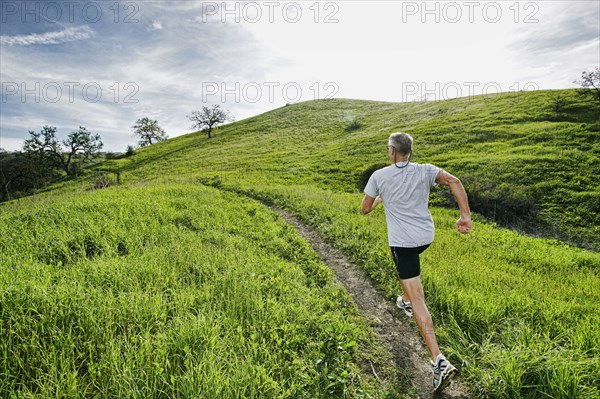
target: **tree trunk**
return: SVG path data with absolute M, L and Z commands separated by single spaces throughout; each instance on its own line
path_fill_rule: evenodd
M 10 194 L 8 188 L 8 184 L 10 183 L 5 183 L 7 184 L 4 184 L 2 192 L 2 197 L 0 197 L 0 202 L 2 202 L 6 200 L 10 200 Z
M 10 196 L 9 185 L 13 182 L 20 178 L 26 176 L 22 173 L 20 173 L 20 174 L 10 179 L 4 184 L 3 191 L 5 193 L 4 197 L 6 200 L 10 200 Z
M 71 152 L 68 156 L 66 163 L 63 158 L 63 165 L 64 169 L 68 176 L 70 175 L 69 168 L 71 161 L 72 157 L 72 153 Z M 62 157 L 61 158 L 62 160 Z

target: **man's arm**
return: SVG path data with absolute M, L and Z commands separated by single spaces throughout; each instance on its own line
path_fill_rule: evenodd
M 457 230 L 462 233 L 468 233 L 472 227 L 471 214 L 468 202 L 468 198 L 465 190 L 460 180 L 454 176 L 443 170 L 440 170 L 435 178 L 437 183 L 445 186 L 449 186 L 452 193 L 457 203 L 460 210 L 461 217 L 456 223 Z
M 374 198 L 366 194 L 365 194 L 364 198 L 363 198 L 361 206 L 361 210 L 360 210 L 363 215 L 365 215 L 369 213 L 375 209 L 382 201 L 380 197 L 378 196 Z

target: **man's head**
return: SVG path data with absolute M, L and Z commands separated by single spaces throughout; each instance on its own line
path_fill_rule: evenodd
M 395 151 L 397 155 L 402 156 L 408 156 L 412 152 L 412 148 L 413 138 L 409 134 L 401 132 L 396 133 L 392 133 L 389 137 L 388 142 L 388 147 L 392 147 L 391 151 Z

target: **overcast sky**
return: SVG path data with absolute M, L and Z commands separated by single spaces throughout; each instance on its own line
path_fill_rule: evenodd
M 44 125 L 56 126 L 61 139 L 80 126 L 101 135 L 106 150 L 120 152 L 135 141 L 131 127 L 138 118 L 155 118 L 171 138 L 191 131 L 187 115 L 205 105 L 218 104 L 227 109 L 239 120 L 294 102 L 331 97 L 395 101 L 438 100 L 484 93 L 575 87 L 582 72 L 600 65 L 600 1 L 379 1 L 215 2 L 195 1 L 1 1 L 0 55 L 1 105 L 0 118 L 0 149 L 19 150 L 29 130 L 39 131 Z

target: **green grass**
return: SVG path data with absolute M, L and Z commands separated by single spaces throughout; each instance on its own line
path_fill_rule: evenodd
M 76 180 L 64 180 L 42 194 L 0 205 L 2 326 L 11 338 L 3 344 L 2 393 L 75 396 L 77 392 L 110 396 L 187 397 L 188 390 L 206 389 L 205 397 L 342 397 L 384 397 L 402 393 L 368 378 L 358 365 L 378 351 L 369 338 L 371 332 L 340 290 L 331 284 L 329 274 L 301 239 L 250 196 L 286 208 L 316 229 L 370 275 L 390 299 L 400 291 L 388 253 L 382 209 L 367 217 L 358 214 L 361 189 L 372 170 L 387 163 L 386 140 L 391 131 L 408 131 L 415 139 L 415 161 L 439 165 L 464 180 L 473 210 L 479 212 L 472 235 L 462 237 L 452 228 L 458 212 L 433 207 L 437 238 L 423 257 L 423 283 L 443 350 L 457 363 L 475 398 L 592 398 L 600 396 L 598 372 L 600 333 L 600 254 L 571 247 L 562 241 L 527 237 L 497 226 L 510 226 L 534 235 L 559 238 L 582 247 L 597 249 L 600 243 L 599 126 L 597 106 L 581 101 L 572 89 L 561 92 L 570 103 L 560 115 L 551 110 L 556 91 L 525 92 L 424 103 L 390 103 L 350 100 L 320 100 L 288 106 L 217 129 L 212 140 L 197 132 L 139 150 L 133 156 L 101 163 Z M 103 172 L 112 178 L 119 172 L 123 186 L 100 191 L 88 191 Z M 438 189 L 431 195 L 433 205 L 452 206 L 447 190 Z M 348 129 L 355 120 L 361 127 Z
M 160 178 L 214 176 L 258 185 L 295 183 L 346 192 L 356 192 L 364 187 L 367 170 L 388 163 L 384 149 L 388 135 L 395 131 L 406 131 L 415 137 L 414 161 L 436 164 L 461 178 L 467 190 L 473 210 L 501 225 L 521 230 L 533 235 L 560 239 L 588 249 L 598 249 L 600 240 L 600 187 L 595 179 L 600 167 L 600 112 L 597 105 L 582 100 L 573 90 L 511 93 L 485 97 L 479 96 L 428 103 L 392 103 L 334 99 L 306 102 L 285 107 L 217 129 L 214 139 L 208 139 L 204 133 L 194 133 L 141 150 L 135 156 L 105 163 L 96 170 L 121 171 L 124 181 Z M 552 110 L 552 102 L 558 91 L 569 103 L 559 115 Z M 432 201 L 435 205 L 450 206 L 453 202 L 448 195 L 435 192 Z M 355 119 L 361 123 L 361 129 L 347 129 Z
M 219 398 L 353 398 L 393 396 L 394 386 L 385 387 L 360 372 L 359 364 L 373 347 L 370 331 L 343 290 L 332 283 L 331 274 L 306 242 L 277 215 L 257 203 L 213 189 L 189 185 L 162 185 L 114 189 L 60 198 L 0 217 L 0 369 L 0 397 L 12 397 Z
M 438 329 L 438 336 L 445 352 L 461 369 L 476 396 L 487 398 L 594 398 L 600 395 L 600 377 L 597 372 L 600 355 L 600 316 L 596 310 L 600 301 L 600 254 L 572 248 L 557 241 L 530 238 L 477 220 L 474 231 L 468 236 L 459 235 L 453 226 L 459 212 L 435 208 L 433 214 L 436 225 L 436 240 L 423 256 L 422 278 L 428 303 Z M 308 223 L 318 228 L 322 235 L 341 249 L 373 278 L 392 300 L 400 291 L 390 259 L 383 211 L 379 209 L 367 218 L 356 211 L 361 197 L 355 194 L 338 193 L 307 186 L 272 187 L 248 189 L 230 188 L 289 209 Z

